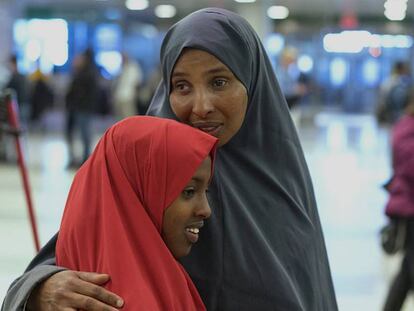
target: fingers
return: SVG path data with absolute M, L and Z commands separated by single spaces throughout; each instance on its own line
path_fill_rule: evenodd
M 81 279 L 87 282 L 93 283 L 97 285 L 102 285 L 109 281 L 110 277 L 106 274 L 102 274 L 90 272 L 75 272 L 78 276 Z
M 109 275 L 83 272 L 78 272 L 67 270 L 56 273 L 40 284 L 30 296 L 28 302 L 29 310 L 36 310 L 73 311 L 78 310 L 93 311 L 97 310 L 108 311 L 115 311 L 123 305 L 123 301 L 119 296 L 99 286 L 105 284 L 109 279 Z
M 100 286 L 93 284 L 88 281 L 86 281 L 79 279 L 80 282 L 74 282 L 72 287 L 75 292 L 86 297 L 86 298 L 90 298 L 101 302 L 110 306 L 119 308 L 123 306 L 123 302 L 122 298 Z M 85 303 L 91 304 L 91 301 L 87 300 Z M 93 308 L 89 310 L 94 310 Z M 85 309 L 88 310 L 90 309 Z
M 77 310 L 82 309 L 80 310 L 91 311 L 119 311 L 119 309 L 109 306 L 109 305 L 102 302 L 91 297 L 75 293 L 71 293 L 67 298 L 72 302 L 73 302 L 72 306 Z

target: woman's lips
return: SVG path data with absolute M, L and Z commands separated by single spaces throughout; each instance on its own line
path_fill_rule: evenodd
M 214 122 L 195 122 L 197 123 L 192 123 L 192 126 L 197 128 L 213 136 L 218 137 L 222 128 L 222 123 Z

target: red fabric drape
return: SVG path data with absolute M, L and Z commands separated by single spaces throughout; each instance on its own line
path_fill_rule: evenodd
M 105 287 L 119 295 L 126 301 L 123 310 L 204 310 L 204 306 L 197 291 L 188 275 L 172 255 L 161 237 L 161 231 L 163 212 L 181 192 L 203 160 L 209 155 L 213 155 L 217 139 L 193 128 L 171 120 L 149 117 L 132 117 L 119 122 L 108 130 L 101 139 L 92 155 L 79 170 L 75 177 L 68 196 L 59 234 L 56 250 L 57 264 L 76 270 L 108 273 L 112 278 Z

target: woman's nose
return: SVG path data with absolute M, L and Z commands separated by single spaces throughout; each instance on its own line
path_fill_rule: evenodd
M 213 102 L 207 91 L 203 90 L 197 90 L 194 95 L 192 109 L 192 113 L 196 115 L 201 118 L 206 118 L 208 114 L 209 114 L 214 111 L 215 107 Z

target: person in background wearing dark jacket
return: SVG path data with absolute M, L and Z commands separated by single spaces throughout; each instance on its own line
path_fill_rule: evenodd
M 402 263 L 400 270 L 391 285 L 383 311 L 400 311 L 409 291 L 414 289 L 414 87 L 410 92 L 408 103 L 405 109 L 405 113 L 394 126 L 392 134 L 392 163 L 394 175 L 388 187 L 390 196 L 386 208 L 386 215 L 392 219 L 405 219 L 407 222 L 407 231 L 404 257 Z
M 412 80 L 409 63 L 402 61 L 397 61 L 393 66 L 390 77 L 384 81 L 380 88 L 380 102 L 377 108 L 377 121 L 383 124 L 393 125 L 404 113 L 404 107 L 408 98 Z
M 24 125 L 26 125 L 30 115 L 30 110 L 28 88 L 28 82 L 26 76 L 19 72 L 18 67 L 17 58 L 14 54 L 10 58 L 10 64 L 11 76 L 8 82 L 5 87 L 12 89 L 16 92 L 16 97 L 19 107 L 21 120 L 22 120 Z
M 74 63 L 74 74 L 66 96 L 67 121 L 66 126 L 66 138 L 68 143 L 69 153 L 69 168 L 76 168 L 87 159 L 90 153 L 91 145 L 91 120 L 98 94 L 98 71 L 94 59 L 94 52 L 88 48 L 84 53 L 75 58 Z M 83 157 L 80 163 L 75 158 L 73 147 L 73 136 L 75 128 L 79 128 L 83 147 Z
M 54 94 L 52 89 L 49 84 L 49 80 L 47 76 L 38 68 L 29 76 L 31 86 L 30 91 L 30 101 L 31 107 L 30 116 L 30 120 L 32 123 L 41 123 L 42 117 L 45 111 L 53 106 Z

